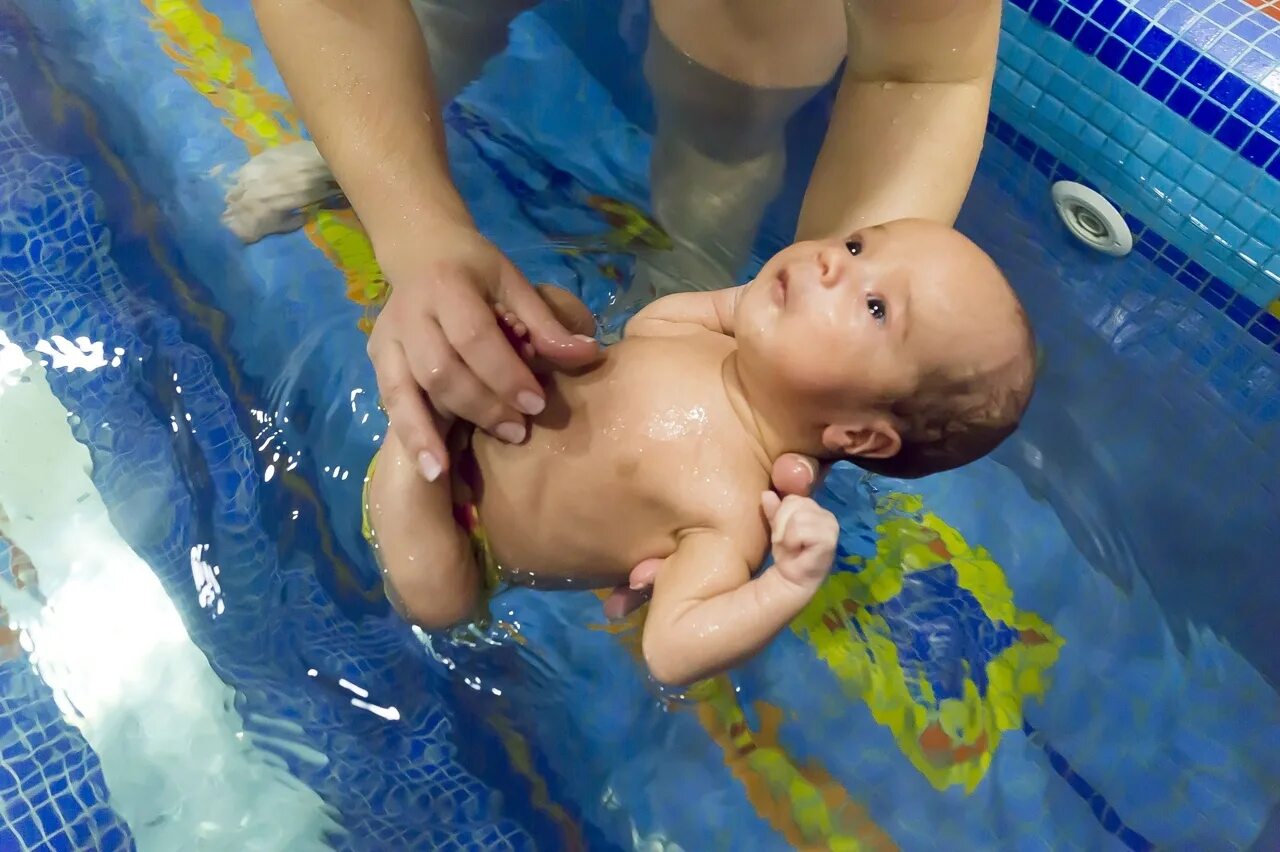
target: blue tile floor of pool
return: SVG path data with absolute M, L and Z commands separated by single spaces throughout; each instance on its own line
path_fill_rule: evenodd
M 292 770 L 336 807 L 348 832 L 333 842 L 342 849 L 419 844 L 442 848 L 558 848 L 568 830 L 585 834 L 591 848 L 631 847 L 632 835 L 669 837 L 684 848 L 786 848 L 690 712 L 663 711 L 626 649 L 610 634 L 585 627 L 599 618 L 591 596 L 512 594 L 505 602 L 526 643 L 489 648 L 437 642 L 434 658 L 387 612 L 357 530 L 360 474 L 381 429 L 355 307 L 345 300 L 341 277 L 300 234 L 241 250 L 216 227 L 220 188 L 207 171 L 244 158 L 206 102 L 180 86 L 136 97 L 142 137 L 181 152 L 188 137 L 204 140 L 158 179 L 124 154 L 136 177 L 115 174 L 81 118 L 51 119 L 20 44 L 0 69 L 7 84 L 0 89 L 0 191 L 4 246 L 0 328 L 25 348 L 54 334 L 107 341 L 140 358 L 119 370 L 49 373 L 56 393 L 80 418 L 77 435 L 93 452 L 96 480 L 124 536 L 162 578 L 215 671 L 239 688 L 243 714 L 289 719 L 329 762 L 322 768 L 291 759 Z M 1006 734 L 983 781 L 972 794 L 928 785 L 886 731 L 799 638 L 788 633 L 737 677 L 747 722 L 760 730 L 756 701 L 793 713 L 778 731 L 778 745 L 799 761 L 818 763 L 902 848 L 1114 848 L 1249 842 L 1280 793 L 1280 701 L 1244 658 L 1203 627 L 1178 642 L 1142 577 L 1113 578 L 1090 568 L 1050 502 L 1030 499 L 1025 482 L 1000 463 L 988 462 L 920 488 L 928 507 L 1001 562 L 1018 608 L 1038 614 L 1066 640 L 1044 702 L 1026 704 L 1027 728 Z M 577 234 L 600 227 L 585 201 L 588 190 L 643 204 L 644 135 L 632 131 L 535 18 L 518 30 L 512 50 L 450 116 L 450 139 L 461 186 L 502 244 L 536 246 L 545 232 Z M 5 728 L 39 733 L 4 740 L 4 757 L 24 793 L 7 800 L 1 842 L 60 833 L 38 803 L 69 778 L 90 815 L 66 819 L 73 826 L 92 823 L 124 845 L 127 831 L 101 802 L 110 784 L 21 657 L 3 664 Z M 1029 165 L 993 142 L 963 223 L 1024 279 L 1036 274 L 1076 275 L 1092 261 L 1074 254 L 1032 202 L 1008 195 L 1044 186 Z M 532 269 L 601 303 L 611 286 L 596 264 L 535 249 L 518 257 Z M 222 580 L 227 616 L 210 622 L 190 586 L 190 544 L 207 543 L 219 564 L 242 566 Z M 868 491 L 849 471 L 836 472 L 823 498 L 841 511 L 849 538 L 869 537 Z M 532 768 L 564 815 L 533 804 L 535 793 L 500 740 L 513 729 L 533 745 Z M 126 191 L 130 181 L 150 182 L 173 234 L 148 231 Z M 565 70 L 557 82 L 514 106 L 500 96 L 539 63 L 556 63 Z M 599 108 L 574 114 L 600 125 L 573 134 L 547 117 L 568 92 Z M 339 682 L 352 681 L 403 715 L 392 725 L 351 706 Z M 1071 380 L 1066 314 L 1044 335 L 1050 366 Z M 264 474 L 281 445 L 300 463 L 292 477 Z M 1145 370 L 1155 345 L 1103 353 Z M 1163 285 L 1155 268 L 1143 265 L 1130 282 L 1137 292 Z M 1046 307 L 1067 312 L 1080 305 L 1066 297 L 1051 305 L 1027 299 L 1038 323 Z M 147 30 L 124 16 L 117 39 L 143 38 Z M 172 434 L 173 414 L 191 414 L 194 434 Z M 144 120 L 162 105 L 173 119 L 163 127 Z M 191 791 L 165 789 L 155 795 L 194 801 Z M 110 441 L 94 425 L 124 425 Z M 124 119 L 99 116 L 110 134 Z

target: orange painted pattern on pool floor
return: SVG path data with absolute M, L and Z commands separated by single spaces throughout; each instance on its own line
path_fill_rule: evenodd
M 743 786 L 747 798 L 757 813 L 794 848 L 806 850 L 897 850 L 895 842 L 871 817 L 864 806 L 854 800 L 845 788 L 816 761 L 798 764 L 781 745 L 777 734 L 783 719 L 782 709 L 763 701 L 753 705 L 761 725 L 753 730 L 738 700 L 734 686 L 726 675 L 696 683 L 688 692 L 701 727 L 722 750 L 724 762 L 735 779 Z M 645 609 L 641 609 L 619 622 L 593 625 L 593 629 L 612 633 L 636 661 L 642 659 L 641 640 Z M 597 593 L 602 602 L 608 594 L 602 591 Z
M 1264 14 L 1280 22 L 1280 0 L 1244 0 L 1249 5 L 1257 9 Z

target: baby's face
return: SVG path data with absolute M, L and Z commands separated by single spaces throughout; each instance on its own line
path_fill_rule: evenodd
M 796 243 L 775 255 L 743 291 L 735 309 L 735 331 L 744 368 L 769 377 L 776 388 L 799 393 L 820 404 L 827 399 L 839 406 L 875 405 L 902 398 L 919 388 L 921 380 L 943 369 L 953 376 L 982 375 L 1012 361 L 1020 353 L 1016 298 L 988 255 L 954 229 L 922 220 L 901 220 L 855 232 L 849 238 Z

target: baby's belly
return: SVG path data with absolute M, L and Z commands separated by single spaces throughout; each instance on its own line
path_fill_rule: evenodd
M 493 553 L 512 582 L 550 587 L 607 587 L 626 581 L 632 568 L 643 559 L 668 556 L 675 549 L 675 538 L 661 510 L 635 498 L 634 492 L 602 470 L 607 465 L 540 452 L 537 446 L 510 447 L 486 438 L 477 441 L 476 451 L 483 482 L 477 508 Z

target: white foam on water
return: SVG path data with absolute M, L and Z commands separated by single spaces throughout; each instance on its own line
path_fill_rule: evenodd
M 248 733 L 233 703 L 234 691 L 214 673 L 204 655 L 189 638 L 181 618 L 151 570 L 119 536 L 91 479 L 90 454 L 72 437 L 68 412 L 50 390 L 39 356 L 25 355 L 5 337 L 0 340 L 0 532 L 29 556 L 39 577 L 39 594 L 0 582 L 0 605 L 7 609 L 32 666 L 51 689 L 65 718 L 79 729 L 98 756 L 110 793 L 110 805 L 128 824 L 140 850 L 210 849 L 293 850 L 326 849 L 324 835 L 338 829 L 321 797 L 286 771 L 279 757 L 256 746 L 276 737 Z M 325 757 L 282 736 L 287 750 L 313 763 Z M 108 365 L 74 360 L 54 368 L 102 368 Z

